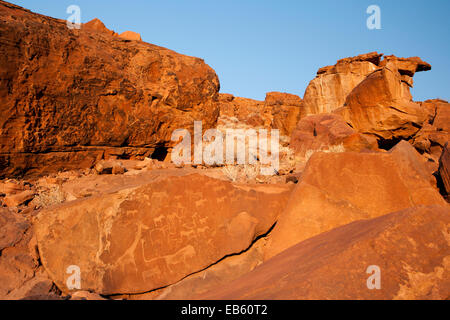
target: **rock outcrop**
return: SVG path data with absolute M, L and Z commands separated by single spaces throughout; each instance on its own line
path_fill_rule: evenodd
M 400 72 L 396 69 L 394 65 L 388 62 L 387 66 L 377 70 L 365 78 L 347 97 L 345 101 L 345 107 L 340 112 L 353 128 L 362 133 L 369 134 L 384 140 L 407 139 L 416 134 L 429 117 L 427 111 L 422 108 L 420 104 L 412 102 L 412 98 L 409 91 L 409 87 L 402 79 Z
M 358 133 L 345 122 L 339 115 L 333 114 L 319 114 L 303 117 L 297 124 L 291 135 L 290 143 L 290 147 L 294 150 L 297 155 L 305 156 L 308 152 L 326 150 L 336 146 L 342 147 L 342 151 L 357 151 L 374 149 L 378 149 L 377 142 Z
M 121 32 L 120 37 L 126 40 L 135 41 L 142 41 L 141 35 L 138 33 L 131 31 L 126 31 L 122 33 Z
M 394 148 L 390 153 L 355 153 L 351 152 L 341 153 L 315 153 L 309 161 L 299 183 L 296 187 L 291 196 L 286 209 L 280 217 L 276 226 L 270 236 L 270 243 L 267 248 L 266 259 L 270 258 L 290 247 L 302 241 L 337 227 L 362 219 L 372 218 L 418 205 L 432 205 L 437 204 L 445 206 L 446 202 L 432 185 L 430 179 L 431 174 L 427 170 L 424 161 L 413 147 L 406 142 Z
M 48 277 L 39 262 L 39 257 L 37 253 L 36 242 L 30 222 L 22 216 L 8 209 L 0 208 L 0 228 L 1 232 L 0 237 L 0 300 L 10 300 L 29 299 L 38 296 L 43 300 L 54 294 L 54 288 L 53 283 Z
M 316 78 L 311 81 L 305 92 L 303 100 L 304 106 L 304 111 L 305 115 L 309 115 L 323 113 L 328 113 L 342 107 L 348 94 L 368 75 L 377 69 L 380 63 L 382 55 L 375 52 L 339 60 L 334 66 L 323 67 L 318 70 Z
M 67 268 L 72 265 L 80 266 L 82 290 L 103 294 L 124 294 L 143 293 L 175 283 L 189 275 L 200 271 L 229 255 L 239 253 L 249 248 L 254 240 L 270 230 L 284 206 L 290 189 L 281 187 L 257 188 L 234 186 L 230 183 L 198 175 L 174 177 L 92 198 L 49 209 L 40 214 L 36 227 L 39 251 L 43 265 L 60 290 L 68 292 L 66 285 Z
M 60 299 L 83 300 L 126 299 L 450 299 L 450 208 L 447 202 L 450 189 L 450 103 L 437 99 L 414 103 L 410 91 L 415 73 L 432 69 L 430 65 L 418 57 L 400 58 L 374 52 L 340 60 L 335 65 L 321 68 L 306 90 L 304 99 L 289 93 L 267 92 L 264 102 L 220 93 L 218 75 L 201 59 L 186 56 L 142 41 L 140 34 L 129 31 L 119 34 L 107 28 L 98 18 L 81 25 L 81 29 L 70 29 L 65 21 L 46 17 L 0 0 L 0 299 Z M 203 129 L 215 128 L 225 135 L 232 128 L 238 143 L 258 132 L 259 144 L 235 145 L 217 143 L 214 153 L 249 150 L 246 163 L 171 164 L 172 134 L 177 128 L 193 131 L 194 121 L 201 121 Z M 265 153 L 278 157 L 268 175 L 263 175 Z M 211 155 L 213 143 L 207 136 L 203 141 L 203 155 Z M 372 288 L 372 271 L 381 272 L 381 287 Z M 279 145 L 268 143 L 275 133 L 270 129 L 279 129 Z M 196 138 L 190 143 L 196 151 L 200 143 Z
M 280 130 L 280 135 L 289 137 L 292 133 L 301 117 L 302 112 L 303 108 L 303 101 L 299 96 L 291 94 L 286 93 L 274 92 L 270 92 L 266 94 L 265 103 L 265 107 L 270 109 L 272 121 L 271 128 Z
M 86 24 L 79 30 L 70 30 L 64 21 L 32 13 L 17 6 L 0 1 L 0 32 L 2 36 L 0 54 L 0 177 L 51 173 L 61 170 L 89 167 L 106 154 L 117 154 L 125 158 L 150 156 L 157 150 L 172 147 L 171 134 L 176 129 L 183 128 L 192 129 L 194 120 L 203 121 L 203 127 L 208 128 L 216 123 L 218 115 L 217 99 L 220 81 L 214 71 L 201 59 L 185 56 L 164 48 L 138 41 L 129 41 L 113 35 L 98 21 Z
M 293 94 L 276 92 L 270 92 L 266 94 L 265 102 L 251 99 L 236 97 L 230 94 L 220 94 L 220 115 L 219 124 L 225 124 L 234 122 L 239 123 L 256 128 L 280 129 L 280 135 L 289 137 L 300 119 L 302 110 L 302 99 L 298 96 Z
M 411 141 L 414 147 L 435 163 L 437 164 L 440 156 L 445 145 L 450 139 L 450 104 L 442 100 L 428 100 L 420 104 L 429 114 L 429 119 L 416 134 Z
M 120 35 L 115 32 L 107 28 L 102 21 L 97 18 L 94 18 L 94 19 L 82 25 L 82 28 L 86 30 L 87 28 L 87 30 L 99 32 L 109 34 L 109 35 L 118 37 Z
M 259 300 L 268 299 L 337 299 L 365 299 L 369 300 L 390 299 L 448 299 L 450 290 L 450 237 L 448 227 L 450 223 L 450 211 L 449 207 L 431 206 L 419 206 L 373 219 L 354 222 L 302 242 L 278 255 L 257 268 L 252 272 L 224 286 L 218 287 L 206 294 L 198 296 L 199 300 L 211 299 L 216 300 L 224 299 L 228 300 L 237 299 Z M 373 277 L 379 271 L 380 289 L 372 287 L 377 284 Z
M 439 174 L 442 181 L 443 186 L 443 191 L 447 197 L 447 199 L 450 194 L 450 147 L 448 141 L 445 146 L 439 161 Z
M 390 55 L 381 59 L 383 55 L 375 52 L 349 58 L 341 59 L 334 66 L 330 66 L 319 69 L 317 76 L 307 87 L 303 101 L 303 107 L 306 115 L 334 112 L 341 115 L 358 133 L 371 136 L 379 140 L 382 147 L 397 142 L 401 139 L 412 139 L 434 114 L 430 114 L 430 109 L 425 108 L 419 103 L 413 102 L 409 89 L 413 86 L 413 77 L 416 72 L 431 70 L 431 66 L 417 57 L 405 58 L 400 58 Z M 422 140 L 426 140 L 428 136 L 425 129 Z

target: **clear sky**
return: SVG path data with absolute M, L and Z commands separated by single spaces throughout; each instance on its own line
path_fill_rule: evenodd
M 203 58 L 216 72 L 220 79 L 222 92 L 255 99 L 263 100 L 267 91 L 289 92 L 302 96 L 310 80 L 314 78 L 318 68 L 335 63 L 337 59 L 373 51 L 405 57 L 418 56 L 432 65 L 432 71 L 415 74 L 415 88 L 411 91 L 415 100 L 438 98 L 450 100 L 450 0 L 444 0 L 288 0 L 107 0 L 9 0 L 14 3 L 39 13 L 63 19 L 67 19 L 66 8 L 73 4 L 80 6 L 83 23 L 97 17 L 102 20 L 108 28 L 120 33 L 127 30 L 139 32 L 144 41 L 162 46 L 184 54 Z M 381 30 L 369 30 L 366 25 L 368 5 L 379 5 L 381 12 Z

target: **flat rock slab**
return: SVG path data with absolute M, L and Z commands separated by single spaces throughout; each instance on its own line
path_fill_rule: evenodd
M 51 278 L 63 292 L 69 291 L 66 284 L 70 274 L 66 273 L 68 267 L 74 265 L 79 267 L 81 272 L 81 289 L 102 294 L 124 294 L 143 293 L 175 283 L 187 276 L 204 269 L 228 255 L 239 253 L 248 248 L 257 237 L 266 233 L 272 227 L 285 204 L 291 187 L 280 186 L 239 187 L 227 182 L 195 174 L 188 176 L 167 178 L 132 188 L 73 202 L 43 211 L 37 219 L 36 232 L 41 260 Z
M 209 293 L 194 299 L 247 299 L 251 300 L 270 299 L 449 299 L 450 293 L 450 207 L 434 206 L 420 206 L 377 218 L 355 222 L 304 241 L 274 257 L 248 274 L 224 286 L 216 288 Z M 372 276 L 376 276 L 373 267 L 367 271 L 370 266 L 379 267 L 380 283 L 379 289 L 369 289 L 367 282 L 371 286 L 376 283 Z

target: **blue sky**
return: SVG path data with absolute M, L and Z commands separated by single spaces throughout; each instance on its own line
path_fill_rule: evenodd
M 221 84 L 221 91 L 239 96 L 263 100 L 267 91 L 289 92 L 302 96 L 310 80 L 314 78 L 318 68 L 332 64 L 341 58 L 374 51 L 405 57 L 418 56 L 432 65 L 432 71 L 415 74 L 415 88 L 411 90 L 415 101 L 437 98 L 450 100 L 449 80 L 450 70 L 450 1 L 446 0 L 341 0 L 269 0 L 132 0 L 128 1 L 104 0 L 9 0 L 14 3 L 36 12 L 62 19 L 67 19 L 66 8 L 73 4 L 79 5 L 82 11 L 82 23 L 97 17 L 102 20 L 107 27 L 119 33 L 128 30 L 139 32 L 145 41 L 169 48 L 181 53 L 203 58 L 218 74 Z M 374 4 L 381 8 L 381 30 L 370 30 L 366 27 L 367 7 Z

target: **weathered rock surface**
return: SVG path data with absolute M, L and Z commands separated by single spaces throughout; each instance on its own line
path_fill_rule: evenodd
M 205 294 L 214 289 L 228 284 L 232 281 L 241 277 L 253 270 L 263 262 L 265 240 L 263 239 L 257 241 L 248 251 L 236 255 L 230 256 L 203 271 L 192 275 L 175 284 L 163 289 L 151 292 L 149 294 L 125 296 L 125 298 L 131 300 L 188 300 L 198 295 Z
M 119 36 L 117 33 L 107 28 L 106 27 L 102 21 L 97 18 L 94 18 L 94 19 L 82 25 L 83 30 L 84 29 L 88 29 L 88 30 L 100 32 L 108 34 L 112 36 Z
M 282 186 L 239 187 L 227 182 L 197 175 L 173 177 L 81 201 L 75 201 L 40 213 L 36 227 L 39 250 L 42 262 L 50 277 L 63 292 L 66 292 L 67 266 L 76 265 L 81 268 L 82 290 L 103 294 L 124 294 L 143 293 L 175 283 L 193 273 L 198 272 L 228 255 L 239 253 L 249 247 L 255 239 L 269 230 L 284 207 L 290 188 Z
M 232 282 L 226 286 L 217 287 L 208 294 L 199 296 L 198 300 L 211 299 L 247 299 L 251 300 L 272 299 L 448 299 L 450 290 L 450 207 L 432 206 L 420 206 L 369 220 L 358 221 L 338 228 L 302 242 L 278 255 L 257 268 L 252 272 Z M 369 266 L 378 266 L 380 270 L 381 289 L 369 290 L 367 285 L 370 274 L 365 273 Z
M 431 66 L 417 57 L 405 58 L 400 58 L 393 56 L 386 56 L 381 60 L 382 55 L 375 52 L 339 60 L 336 65 L 322 68 L 318 71 L 317 77 L 311 82 L 305 92 L 303 103 L 304 113 L 307 115 L 334 112 L 341 115 L 359 133 L 372 136 L 380 141 L 380 145 L 384 146 L 401 139 L 409 139 L 419 132 L 420 130 L 434 114 L 430 114 L 430 109 L 412 101 L 412 97 L 409 90 L 413 85 L 413 77 L 416 72 L 431 70 Z M 428 133 L 425 129 L 422 140 L 428 140 Z M 430 146 L 419 141 L 425 149 Z
M 377 149 L 376 143 L 358 133 L 345 122 L 339 115 L 333 114 L 319 114 L 305 117 L 298 122 L 292 133 L 290 141 L 290 145 L 294 150 L 296 154 L 303 156 L 309 151 L 314 150 L 321 150 L 328 149 L 333 146 L 341 145 L 346 151 L 360 151 L 366 149 Z
M 377 69 L 382 55 L 375 52 L 339 60 L 336 65 L 324 67 L 318 70 L 316 78 L 311 81 L 305 92 L 303 100 L 304 108 L 304 115 L 308 115 L 324 113 L 329 113 L 339 108 L 343 105 L 348 94 L 368 75 Z
M 439 162 L 439 173 L 442 180 L 443 186 L 445 190 L 447 197 L 450 195 L 450 149 L 449 144 L 448 142 L 445 146 Z
M 264 110 L 264 102 L 256 100 L 244 98 L 236 97 L 230 94 L 219 94 L 219 106 L 220 112 L 219 125 L 223 124 L 227 125 L 227 122 L 238 122 L 255 128 L 262 127 L 270 127 L 271 119 L 266 115 L 269 113 Z
M 26 190 L 19 193 L 12 195 L 7 196 L 3 199 L 3 203 L 8 207 L 17 207 L 30 201 L 34 198 L 35 193 L 30 190 Z
M 363 80 L 347 97 L 345 103 L 345 107 L 340 112 L 353 128 L 362 133 L 369 134 L 386 140 L 401 139 L 407 139 L 417 133 L 428 118 L 427 111 L 422 108 L 420 104 L 412 102 L 412 98 L 407 85 L 402 81 L 400 73 L 396 70 L 392 64 L 388 64 L 387 66 L 372 73 Z
M 32 298 L 30 296 L 40 296 L 42 300 L 53 292 L 53 282 L 49 280 L 45 272 L 40 265 L 36 246 L 36 242 L 32 230 L 31 225 L 24 217 L 5 208 L 0 208 L 0 300 L 15 300 Z
M 450 139 L 450 104 L 442 100 L 428 100 L 420 104 L 423 108 L 429 112 L 429 120 L 422 127 L 412 139 L 412 144 L 422 153 L 437 164 L 438 162 L 444 146 Z
M 125 40 L 105 31 L 99 21 L 79 30 L 68 30 L 65 21 L 39 15 L 11 4 L 0 1 L 0 31 L 2 38 L 0 53 L 0 176 L 41 174 L 90 166 L 114 149 L 125 158 L 150 156 L 159 148 L 170 147 L 172 131 L 179 128 L 192 128 L 194 120 L 203 120 L 203 127 L 207 128 L 216 123 L 218 113 L 217 100 L 219 81 L 214 71 L 200 59 L 179 54 L 170 50 L 142 42 Z
M 291 196 L 286 209 L 280 217 L 276 226 L 270 236 L 270 243 L 267 248 L 266 259 L 270 258 L 293 245 L 319 234 L 360 219 L 372 218 L 418 205 L 446 205 L 445 201 L 430 182 L 431 175 L 425 166 L 423 160 L 414 148 L 406 142 L 395 148 L 389 153 L 315 153 L 309 161 L 299 183 L 294 190 Z
M 1 229 L 0 238 L 0 252 L 4 249 L 8 247 L 12 247 L 22 239 L 26 230 L 30 227 L 30 225 L 25 218 L 20 215 L 13 212 L 5 208 L 0 208 L 0 231 Z
M 286 93 L 274 92 L 270 92 L 266 94 L 265 103 L 266 108 L 271 109 L 271 117 L 272 119 L 271 128 L 280 130 L 280 134 L 284 136 L 290 136 L 295 128 L 297 123 L 300 119 L 303 108 L 302 100 L 299 96 L 291 94 Z
M 142 41 L 141 35 L 138 33 L 131 31 L 126 31 L 122 33 L 121 32 L 120 37 L 126 40 L 135 41 Z
M 299 96 L 287 93 L 273 92 L 266 93 L 265 101 L 260 101 L 251 99 L 236 97 L 230 94 L 220 94 L 220 115 L 219 124 L 226 125 L 232 125 L 233 121 L 238 124 L 242 124 L 256 128 L 279 129 L 282 136 L 289 137 L 294 129 L 301 116 L 302 108 L 302 100 Z

